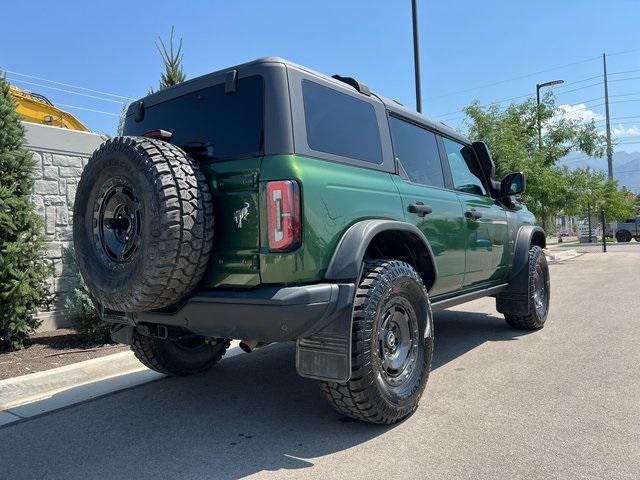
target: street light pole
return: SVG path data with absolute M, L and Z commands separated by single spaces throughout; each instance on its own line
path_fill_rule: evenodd
M 564 80 L 555 80 L 553 81 L 547 82 L 539 84 L 536 84 L 537 114 L 536 112 L 537 118 L 538 140 L 539 148 L 542 149 L 541 130 L 540 107 L 540 89 L 544 87 L 557 85 L 564 83 Z
M 412 0 L 412 12 L 413 34 L 414 59 L 415 79 L 416 101 L 416 106 L 417 112 L 422 113 L 421 90 L 420 67 L 419 49 L 418 30 L 417 7 L 417 0 Z

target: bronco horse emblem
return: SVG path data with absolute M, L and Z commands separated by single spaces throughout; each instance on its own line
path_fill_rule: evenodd
M 246 202 L 245 201 L 245 206 L 241 209 L 236 211 L 234 214 L 233 218 L 239 228 L 242 228 L 242 222 L 247 219 L 247 218 L 249 214 L 249 208 L 250 204 Z

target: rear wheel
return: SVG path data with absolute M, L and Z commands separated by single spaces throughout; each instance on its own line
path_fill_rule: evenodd
M 394 260 L 377 260 L 365 264 L 363 277 L 355 298 L 352 338 L 352 377 L 347 383 L 323 382 L 321 388 L 330 403 L 342 414 L 371 423 L 388 424 L 399 421 L 414 412 L 417 407 L 427 382 L 431 365 L 433 346 L 433 321 L 427 292 L 419 275 L 408 263 Z
M 631 233 L 627 231 L 620 231 L 616 233 L 616 241 L 626 243 L 631 241 L 632 237 Z
M 542 249 L 538 246 L 534 246 L 530 248 L 529 257 L 529 292 L 527 300 L 529 313 L 526 315 L 519 315 L 505 314 L 505 319 L 510 326 L 517 329 L 534 330 L 540 329 L 544 326 L 548 313 L 550 298 L 550 279 L 548 267 L 546 259 Z
M 178 376 L 190 375 L 207 370 L 217 363 L 225 353 L 230 344 L 229 340 L 222 339 L 216 340 L 210 340 L 200 336 L 193 335 L 179 340 L 163 339 L 142 335 L 135 331 L 133 338 L 131 349 L 139 360 L 147 367 L 164 374 Z

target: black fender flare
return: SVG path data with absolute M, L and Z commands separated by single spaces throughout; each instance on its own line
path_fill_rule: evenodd
M 368 247 L 375 237 L 384 232 L 396 232 L 400 233 L 413 243 L 412 250 L 420 264 L 417 269 L 428 289 L 432 288 L 438 277 L 438 272 L 434 254 L 430 244 L 423 232 L 416 226 L 407 222 L 381 219 L 369 219 L 357 222 L 347 229 L 338 244 L 325 274 L 325 279 L 329 281 L 350 282 L 357 282 L 360 278 L 363 261 Z
M 411 253 L 419 264 L 417 269 L 428 288 L 433 285 L 437 276 L 437 270 L 432 249 L 423 232 L 414 225 L 405 222 L 381 219 L 369 219 L 357 222 L 348 228 L 338 243 L 325 275 L 327 281 L 343 284 L 343 293 L 349 296 L 345 301 L 342 308 L 335 314 L 330 322 L 318 331 L 297 339 L 296 358 L 296 367 L 299 374 L 304 377 L 327 381 L 347 382 L 351 375 L 351 360 L 353 304 L 358 283 L 360 279 L 364 257 L 370 244 L 379 235 L 391 235 L 388 240 L 395 241 L 394 235 L 402 235 L 401 240 L 410 242 Z M 425 280 L 425 274 L 431 275 Z
M 529 252 L 532 245 L 537 245 L 542 248 L 546 248 L 546 236 L 544 231 L 541 227 L 532 225 L 524 225 L 519 228 L 513 247 L 514 251 L 511 264 L 508 287 L 497 296 L 497 308 L 499 312 L 504 313 L 521 315 L 525 315 L 529 313 Z

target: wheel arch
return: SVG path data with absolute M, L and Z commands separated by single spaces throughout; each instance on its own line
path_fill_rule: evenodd
M 529 251 L 534 245 L 544 249 L 546 246 L 546 236 L 544 231 L 541 227 L 532 225 L 523 225 L 518 230 L 513 247 L 514 250 L 509 277 L 509 286 L 497 296 L 497 308 L 501 313 L 516 314 L 528 314 L 528 302 L 522 301 L 529 296 Z
M 364 258 L 391 258 L 404 261 L 412 265 L 421 277 L 428 291 L 433 287 L 438 277 L 438 273 L 432 248 L 428 240 L 422 231 L 414 225 L 406 222 L 380 219 L 371 219 L 357 222 L 346 231 L 338 244 L 325 274 L 325 279 L 332 281 L 348 281 L 357 282 L 361 274 L 362 265 Z

